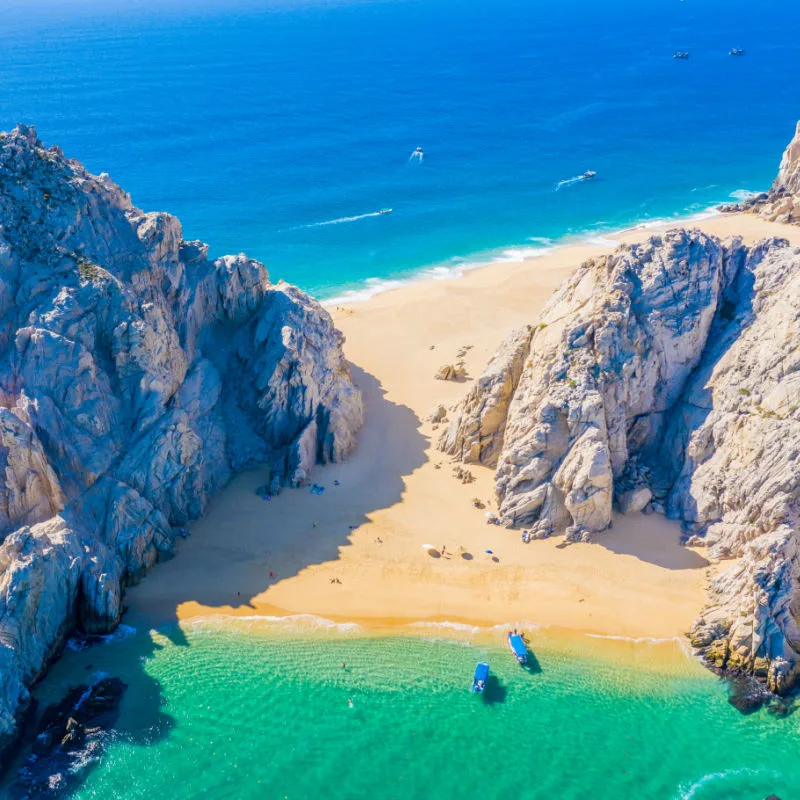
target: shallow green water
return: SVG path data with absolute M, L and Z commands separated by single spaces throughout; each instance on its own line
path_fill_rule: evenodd
M 800 797 L 800 714 L 781 720 L 765 711 L 746 717 L 728 705 L 725 685 L 691 663 L 676 671 L 633 670 L 605 660 L 581 660 L 555 651 L 533 637 L 541 672 L 522 670 L 502 647 L 500 635 L 483 642 L 464 633 L 464 641 L 412 638 L 368 638 L 346 633 L 275 635 L 259 624 L 246 628 L 215 624 L 147 634 L 67 656 L 40 689 L 44 699 L 100 670 L 121 676 L 129 685 L 115 741 L 71 797 L 115 799 L 266 798 L 437 798 L 539 798 L 759 800 L 774 792 L 783 799 Z M 476 661 L 488 658 L 497 682 L 484 698 L 467 690 Z

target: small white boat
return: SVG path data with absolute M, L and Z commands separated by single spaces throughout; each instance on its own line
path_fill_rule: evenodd
M 381 214 L 387 214 L 391 213 L 393 209 L 391 208 L 383 208 L 379 210 L 380 215 Z
M 582 179 L 587 180 L 591 179 L 595 177 L 597 173 L 595 171 L 589 170 L 582 174 L 581 177 Z

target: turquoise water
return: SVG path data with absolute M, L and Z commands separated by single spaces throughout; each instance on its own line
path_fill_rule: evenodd
M 739 190 L 767 188 L 800 113 L 800 84 L 790 76 L 800 38 L 800 4 L 779 0 L 605 0 L 462 0 L 198 0 L 138 0 L 123 3 L 82 0 L 4 0 L 0 38 L 0 129 L 21 121 L 36 124 L 45 141 L 58 144 L 94 171 L 109 171 L 142 208 L 170 210 L 182 219 L 187 237 L 204 238 L 216 254 L 244 251 L 267 262 L 271 272 L 328 298 L 436 266 L 447 268 L 539 249 L 564 237 L 614 229 L 639 220 L 699 212 Z M 598 179 L 555 189 L 556 184 L 592 168 Z M 423 164 L 408 162 L 417 145 L 426 151 Z M 688 62 L 671 59 L 676 48 L 691 51 Z M 745 58 L 728 57 L 730 47 L 746 48 Z
M 268 623 L 216 623 L 147 634 L 68 656 L 45 682 L 43 692 L 55 696 L 66 686 L 100 670 L 121 676 L 129 684 L 116 737 L 102 760 L 72 796 L 73 800 L 169 797 L 173 800 L 196 798 L 342 798 L 438 798 L 605 800 L 639 797 L 651 800 L 761 800 L 773 791 L 785 800 L 800 796 L 799 721 L 794 715 L 781 720 L 764 711 L 745 717 L 728 705 L 726 687 L 689 659 L 677 668 L 641 668 L 654 645 L 629 645 L 624 656 L 641 661 L 632 668 L 608 659 L 571 656 L 538 634 L 532 636 L 539 667 L 527 672 L 514 663 L 497 636 L 480 639 L 371 638 L 344 633 L 273 634 Z M 468 692 L 475 663 L 488 658 L 497 681 L 483 698 Z

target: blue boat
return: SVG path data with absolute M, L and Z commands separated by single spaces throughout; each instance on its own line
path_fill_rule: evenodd
M 508 637 L 508 646 L 518 663 L 523 664 L 527 664 L 527 648 L 521 635 L 509 632 Z
M 489 667 L 488 663 L 482 662 L 476 666 L 472 687 L 472 692 L 481 694 L 484 691 L 489 674 Z

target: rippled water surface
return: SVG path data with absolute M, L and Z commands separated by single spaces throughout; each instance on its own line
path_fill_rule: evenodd
M 502 635 L 483 637 L 461 630 L 454 639 L 372 638 L 346 631 L 275 633 L 273 626 L 261 622 L 227 624 L 223 622 L 145 633 L 66 657 L 44 684 L 39 695 L 56 697 L 65 686 L 101 672 L 118 675 L 128 683 L 118 730 L 104 757 L 72 796 L 76 800 L 168 797 L 174 800 L 197 798 L 441 798 L 608 799 L 635 797 L 669 800 L 761 800 L 773 791 L 784 799 L 800 796 L 797 717 L 778 718 L 764 711 L 744 717 L 727 703 L 727 688 L 690 659 L 660 668 L 651 658 L 655 645 L 640 642 L 622 651 L 632 666 L 617 658 L 579 657 L 534 634 L 530 643 L 537 656 L 532 670 L 521 669 L 502 646 Z M 475 662 L 489 660 L 494 678 L 483 698 L 469 693 Z

